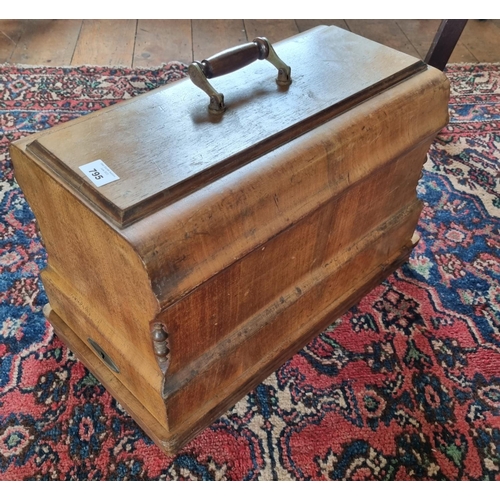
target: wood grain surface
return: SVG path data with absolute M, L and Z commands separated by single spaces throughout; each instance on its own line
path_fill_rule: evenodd
M 257 37 L 266 37 L 271 43 L 275 43 L 299 33 L 299 29 L 296 22 L 291 19 L 283 19 L 281 20 L 245 20 L 244 25 L 247 37 L 249 41 Z
M 12 56 L 18 44 L 22 34 L 29 25 L 29 21 L 17 20 L 0 20 L 0 63 L 5 62 L 15 62 Z M 41 61 L 34 47 L 30 47 L 30 58 L 36 58 L 37 63 L 41 64 Z
M 116 107 L 99 111 L 80 121 L 73 121 L 45 133 L 27 147 L 66 179 L 121 226 L 125 226 L 182 197 L 255 158 L 331 119 L 356 103 L 365 100 L 423 68 L 423 62 L 339 29 L 319 27 L 276 47 L 281 58 L 292 67 L 292 84 L 285 90 L 275 84 L 276 69 L 265 61 L 259 61 L 216 81 L 225 96 L 228 109 L 222 117 L 213 118 L 207 111 L 208 98 L 188 80 Z M 101 159 L 120 179 L 97 189 L 78 167 Z M 109 138 L 116 133 L 123 138 L 119 149 Z M 361 72 L 349 62 L 349 57 L 357 61 L 365 70 Z M 86 148 L 78 147 L 84 137 Z M 349 80 L 349 86 L 340 84 Z
M 242 20 L 192 20 L 192 34 L 193 32 L 192 45 L 193 55 L 192 60 L 200 60 L 209 57 L 226 49 L 244 43 L 248 41 Z
M 191 21 L 187 20 L 146 20 L 142 19 L 138 21 L 133 61 L 133 67 L 145 67 L 158 66 L 165 62 L 176 61 L 190 61 L 192 57 L 192 38 Z
M 75 38 L 71 29 L 61 28 L 51 33 L 46 32 L 47 20 L 0 20 L 0 63 L 20 61 L 11 58 L 23 32 L 31 32 L 34 38 L 41 40 L 46 37 L 57 41 L 56 47 L 67 47 L 67 54 L 73 54 L 68 64 L 74 65 L 85 64 L 90 65 L 101 64 L 105 61 L 122 61 L 115 64 L 130 63 L 137 67 L 154 67 L 169 61 L 180 61 L 188 64 L 194 60 L 209 56 L 232 46 L 251 40 L 259 33 L 275 42 L 286 38 L 297 29 L 302 32 L 320 25 L 332 25 L 350 30 L 346 20 L 323 19 L 273 20 L 137 20 L 135 31 L 135 44 L 129 29 L 115 30 L 112 39 L 116 47 L 110 46 L 110 33 L 105 29 L 92 29 L 89 41 L 88 23 L 99 23 L 95 26 L 105 26 L 101 20 L 85 20 L 85 29 L 81 34 L 82 40 Z M 415 56 L 425 57 L 440 20 L 431 19 L 421 20 L 356 20 L 356 31 L 368 38 Z M 449 62 L 473 62 L 500 61 L 500 21 L 492 19 L 482 21 L 470 20 L 451 57 Z M 32 65 L 54 64 L 55 56 L 46 52 L 39 52 L 36 45 L 30 44 L 19 50 Z M 58 20 L 58 23 L 71 25 L 74 20 Z M 118 48 L 121 53 L 120 58 L 114 53 Z
M 500 61 L 498 50 L 500 43 L 500 27 L 497 22 L 490 22 L 475 20 L 469 20 L 461 36 L 460 40 L 467 49 L 471 53 L 481 62 L 496 62 Z
M 81 20 L 46 20 L 37 22 L 31 21 L 31 26 L 27 26 L 22 33 L 12 54 L 11 59 L 12 63 L 31 64 L 39 64 L 55 66 L 63 66 L 70 65 L 72 60 L 76 41 L 79 36 L 82 24 Z
M 76 45 L 71 63 L 73 65 L 82 65 L 89 64 L 88 60 L 92 60 L 94 65 L 104 65 L 131 66 L 133 59 L 133 54 L 137 21 L 135 20 L 84 20 L 78 40 Z

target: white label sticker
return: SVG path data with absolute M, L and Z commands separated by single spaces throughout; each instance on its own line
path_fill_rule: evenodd
M 104 185 L 119 179 L 119 177 L 101 160 L 96 160 L 89 163 L 79 167 L 79 168 L 92 182 L 95 186 L 100 187 Z

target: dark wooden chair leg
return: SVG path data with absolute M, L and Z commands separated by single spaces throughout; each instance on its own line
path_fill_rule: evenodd
M 443 71 L 455 47 L 468 20 L 453 20 L 443 20 L 441 23 L 428 52 L 425 58 L 425 62 L 430 65 Z

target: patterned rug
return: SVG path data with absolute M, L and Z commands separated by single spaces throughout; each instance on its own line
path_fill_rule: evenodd
M 71 68 L 32 68 L 0 66 L 0 480 L 341 480 L 480 480 L 500 480 L 500 65 L 453 65 L 446 70 L 452 86 L 451 121 L 433 144 L 418 191 L 425 204 L 418 230 L 422 237 L 409 262 L 283 366 L 174 457 L 167 459 L 55 335 L 41 313 L 47 299 L 38 276 L 47 258 L 36 235 L 33 217 L 14 178 L 7 149 L 10 141 L 145 92 L 184 76 L 186 68 L 176 62 L 152 71 L 93 67 Z

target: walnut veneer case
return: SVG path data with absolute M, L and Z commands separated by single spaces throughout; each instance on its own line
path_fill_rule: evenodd
M 189 78 L 12 143 L 11 151 L 17 180 L 35 214 L 48 255 L 48 265 L 41 275 L 50 303 L 44 310 L 56 332 L 164 451 L 172 454 L 223 413 L 405 261 L 418 240 L 414 233 L 422 206 L 415 191 L 430 144 L 448 119 L 449 84 L 443 73 L 414 58 L 335 27 L 322 26 L 274 45 L 274 52 L 263 38 L 192 66 Z

